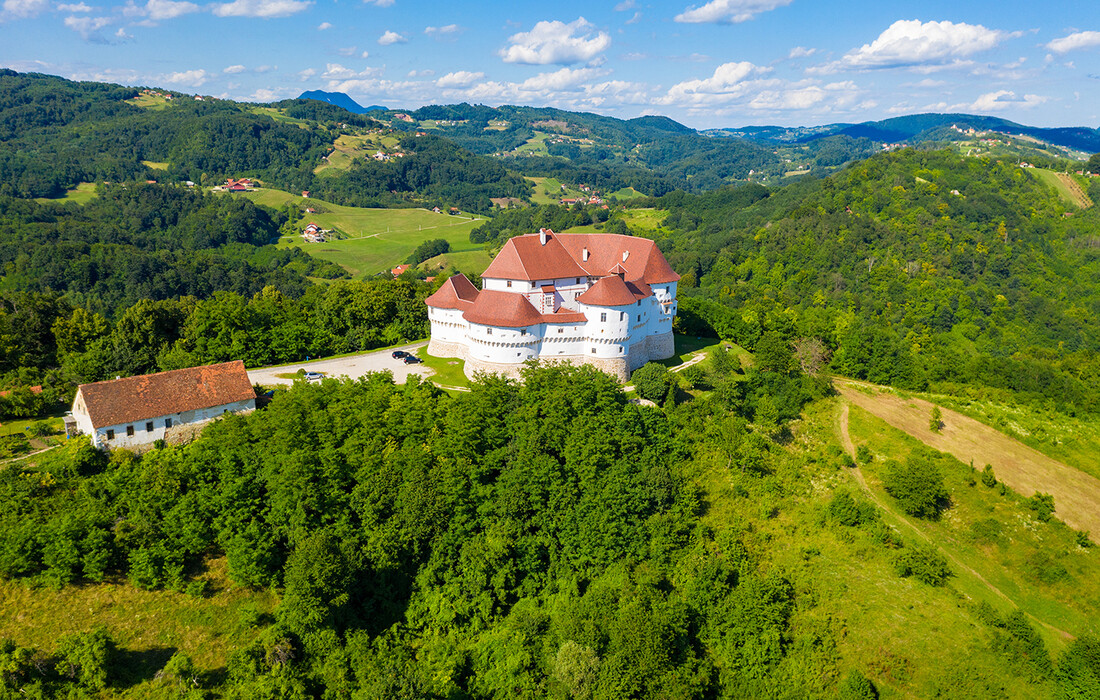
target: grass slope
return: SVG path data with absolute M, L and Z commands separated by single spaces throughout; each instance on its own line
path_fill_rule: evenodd
M 421 242 L 437 238 L 446 239 L 452 247 L 447 261 L 465 272 L 481 273 L 491 261 L 487 253 L 480 246 L 469 241 L 469 233 L 482 219 L 439 214 L 423 209 L 371 209 L 343 206 L 306 198 L 279 190 L 263 189 L 241 195 L 257 203 L 278 208 L 290 204 L 303 208 L 310 206 L 318 209 L 318 213 L 305 215 L 301 226 L 313 221 L 323 228 L 333 228 L 346 238 L 319 244 L 306 243 L 300 236 L 284 236 L 278 244 L 283 247 L 298 246 L 314 257 L 338 263 L 354 275 L 371 275 L 388 270 L 404 261 Z
M 64 196 L 56 199 L 46 198 L 36 198 L 35 201 L 41 203 L 64 201 L 72 201 L 78 204 L 84 204 L 98 196 L 97 187 L 96 183 L 79 183 L 76 188 L 68 190 Z
M 1077 208 L 1088 208 L 1093 204 L 1074 176 L 1063 173 L 1058 173 L 1047 169 L 1037 168 L 1028 168 L 1030 172 L 1041 181 L 1050 186 L 1064 202 Z

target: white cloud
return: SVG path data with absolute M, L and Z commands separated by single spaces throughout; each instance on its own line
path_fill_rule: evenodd
M 78 33 L 86 40 L 102 40 L 98 33 L 102 29 L 114 23 L 113 19 L 109 17 L 86 17 L 69 16 L 64 19 L 64 25 L 69 28 Z
M 817 52 L 817 48 L 808 48 L 800 46 L 795 46 L 789 53 L 788 58 L 792 59 L 812 56 Z
M 962 106 L 963 110 L 981 112 L 996 111 L 1012 107 L 1030 108 L 1046 102 L 1048 98 L 1032 94 L 1028 94 L 1018 98 L 1015 92 L 1006 89 L 980 95 L 971 105 Z
M 165 83 L 190 87 L 199 87 L 208 81 L 209 76 L 204 69 L 194 69 L 189 71 L 176 72 L 165 75 L 162 79 Z
M 378 7 L 389 7 L 394 4 L 394 0 L 363 0 L 364 4 L 372 4 Z
M 338 49 L 337 53 L 342 56 L 349 57 L 353 56 L 357 51 L 357 47 L 351 46 L 353 47 L 346 47 Z
M 676 22 L 687 23 L 740 23 L 751 19 L 756 15 L 790 4 L 791 0 L 713 0 L 700 7 L 690 7 L 674 18 Z
M 429 26 L 425 27 L 424 33 L 428 35 L 446 35 L 458 33 L 463 28 L 456 24 L 450 24 L 441 27 Z
M 310 68 L 298 72 L 298 76 L 300 81 L 304 82 L 308 80 L 317 74 L 317 70 Z
M 994 48 L 1004 39 L 1015 35 L 997 30 L 992 30 L 980 25 L 932 21 L 922 23 L 918 20 L 898 20 L 885 30 L 871 43 L 849 52 L 839 61 L 826 67 L 821 72 L 843 68 L 868 69 L 906 67 L 930 67 L 950 65 L 974 54 Z
M 570 64 L 589 60 L 608 48 L 611 43 L 610 37 L 602 31 L 592 35 L 593 26 L 581 16 L 576 20 L 568 24 L 558 21 L 539 21 L 531 31 L 514 34 L 509 39 L 511 45 L 499 52 L 505 63 L 542 64 Z
M 565 90 L 575 87 L 589 80 L 607 74 L 604 70 L 589 68 L 575 69 L 563 68 L 554 72 L 542 73 L 532 77 L 519 84 L 518 89 L 525 92 L 549 92 Z
M 329 29 L 333 26 L 331 23 L 327 22 L 323 22 L 316 28 L 320 31 L 328 30 Z
M 46 10 L 49 4 L 47 0 L 4 0 L 3 5 L 4 14 L 22 18 L 28 17 L 32 17 Z
M 277 89 L 259 88 L 251 95 L 246 98 L 246 101 L 265 103 L 275 102 L 289 96 L 290 92 L 285 89 Z
M 734 97 L 743 94 L 747 84 L 746 79 L 754 75 L 770 71 L 746 61 L 732 62 L 720 65 L 709 78 L 684 81 L 671 87 L 666 95 L 657 102 L 664 104 L 675 104 L 686 102 L 713 101 L 713 97 Z
M 625 25 L 632 25 L 638 23 L 642 17 L 642 13 L 638 10 L 630 19 L 625 21 Z
M 386 46 L 398 43 L 407 43 L 407 38 L 396 32 L 388 30 L 378 39 L 378 45 Z
M 253 68 L 253 73 L 261 74 L 275 71 L 279 68 L 275 65 L 260 65 Z
M 1067 36 L 1052 41 L 1046 44 L 1046 48 L 1051 51 L 1061 54 L 1071 51 L 1100 45 L 1100 32 L 1096 31 L 1083 31 L 1073 33 Z
M 128 40 L 133 38 L 133 36 L 126 32 L 124 28 L 119 27 L 115 33 L 114 37 L 118 40 L 123 41 Z
M 264 18 L 273 18 L 289 16 L 306 10 L 313 4 L 312 0 L 236 0 L 228 3 L 214 5 L 212 10 L 214 15 L 222 17 L 238 16 Z
M 615 5 L 614 10 L 618 12 L 622 12 L 634 8 L 636 4 L 635 0 L 624 0 Z
M 92 7 L 82 2 L 75 4 L 58 4 L 57 9 L 62 12 L 77 13 L 86 13 L 94 11 Z
M 773 111 L 806 110 L 828 103 L 830 111 L 847 106 L 857 98 L 860 91 L 851 80 L 823 85 L 792 85 L 776 90 L 764 90 L 747 103 L 750 109 Z
M 366 59 L 370 57 L 369 51 L 365 50 L 363 51 L 362 51 L 359 57 L 362 59 Z
M 233 65 L 224 68 L 222 72 L 226 74 L 237 74 L 246 71 L 246 66 L 239 64 Z
M 340 64 L 336 63 L 326 64 L 326 68 L 321 77 L 328 80 L 343 80 L 360 79 L 372 77 L 381 71 L 377 68 L 367 68 L 361 71 L 357 71 L 347 68 Z
M 410 71 L 407 75 L 408 78 L 427 77 L 434 76 L 436 71 L 429 69 L 425 69 L 423 70 L 414 70 Z
M 476 82 L 484 78 L 485 74 L 481 72 L 458 71 L 447 74 L 437 79 L 434 83 L 441 88 L 460 88 L 467 87 Z

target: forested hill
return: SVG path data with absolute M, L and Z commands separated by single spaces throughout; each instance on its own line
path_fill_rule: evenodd
M 908 150 L 869 158 L 825 179 L 810 179 L 775 191 L 722 190 L 699 196 L 677 193 L 646 203 L 661 209 L 667 238 L 662 245 L 675 268 L 687 273 L 682 294 L 693 296 L 723 333 L 748 343 L 770 330 L 787 337 L 821 337 L 832 351 L 835 371 L 880 382 L 915 388 L 972 384 L 1030 393 L 1038 399 L 1077 409 L 1100 409 L 1100 325 L 1100 257 L 1097 253 L 1100 214 L 1095 207 L 1079 210 L 1067 204 L 1029 170 L 1001 162 L 963 158 L 948 151 L 925 152 Z

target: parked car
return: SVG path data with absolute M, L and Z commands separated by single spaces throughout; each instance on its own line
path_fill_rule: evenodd
M 421 358 L 415 356 L 410 354 L 406 354 L 403 359 L 405 364 L 416 364 L 422 362 Z
M 410 356 L 408 352 L 401 350 L 396 350 L 391 353 L 394 359 L 401 359 Z
M 324 378 L 324 374 L 320 372 L 312 371 L 307 371 L 304 376 L 305 380 L 309 382 L 320 382 Z

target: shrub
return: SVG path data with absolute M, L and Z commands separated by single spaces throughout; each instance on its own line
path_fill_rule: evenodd
M 84 687 L 95 690 L 101 690 L 107 687 L 108 674 L 115 651 L 115 644 L 104 626 L 91 631 L 63 637 L 60 641 L 57 653 L 59 660 L 55 668 L 61 676 L 72 679 Z
M 840 491 L 835 494 L 829 503 L 828 512 L 830 519 L 842 525 L 849 526 L 858 526 L 877 520 L 877 512 L 873 505 L 861 499 L 857 499 L 850 493 L 846 491 Z
M 930 544 L 919 544 L 914 546 L 902 549 L 895 561 L 895 567 L 899 575 L 903 577 L 911 576 L 921 582 L 933 586 L 942 586 L 951 574 L 946 558 L 942 555 Z
M 982 483 L 986 486 L 991 488 L 997 484 L 997 480 L 994 475 L 992 465 L 986 463 L 981 476 Z
M 930 430 L 938 433 L 943 426 L 942 419 L 942 412 L 938 406 L 933 406 L 930 416 L 929 425 Z
M 873 683 L 857 670 L 852 670 L 840 685 L 838 691 L 838 700 L 876 700 L 879 696 L 876 688 Z
M 1042 522 L 1048 522 L 1051 518 L 1055 509 L 1054 499 L 1052 495 L 1036 492 L 1027 502 L 1030 509 L 1036 512 L 1036 517 Z
M 865 464 L 870 463 L 873 459 L 873 454 L 869 446 L 865 444 L 860 444 L 856 450 L 856 458 L 858 462 Z
M 926 453 L 911 453 L 903 464 L 893 460 L 888 461 L 884 478 L 884 486 L 887 492 L 897 500 L 904 511 L 912 516 L 933 519 L 937 518 L 948 498 L 948 493 L 943 483 L 944 479 L 943 473 Z
M 659 363 L 650 362 L 634 372 L 631 378 L 638 395 L 644 399 L 660 404 L 668 394 L 671 384 L 668 369 Z

